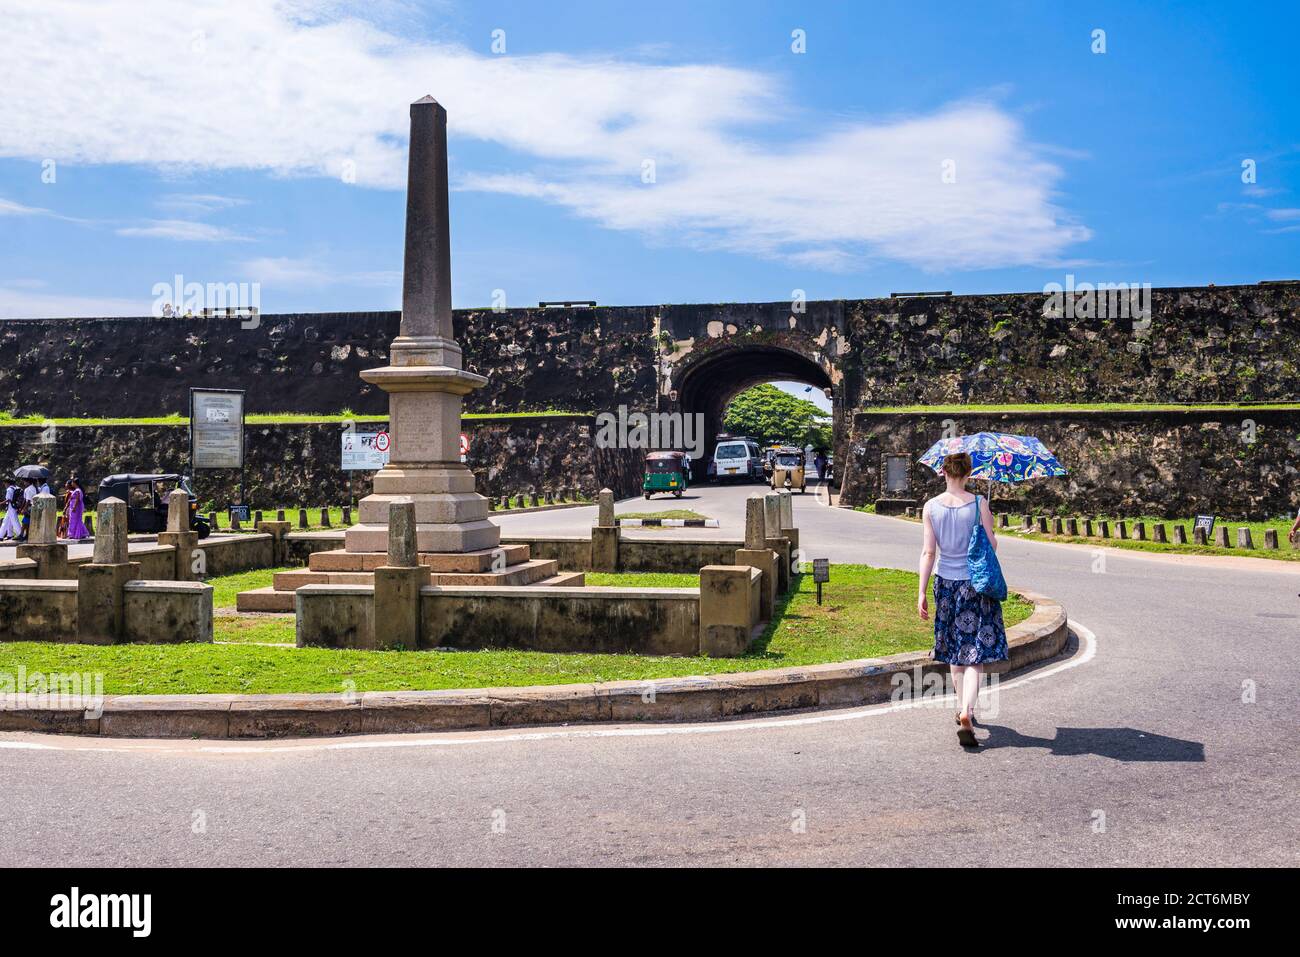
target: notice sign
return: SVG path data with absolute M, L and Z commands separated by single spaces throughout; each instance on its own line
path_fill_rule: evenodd
M 389 436 L 387 432 L 342 432 L 341 465 L 343 470 L 357 470 L 372 471 L 381 469 L 389 462 Z
M 1215 515 L 1196 515 L 1193 528 L 1204 528 L 1207 538 L 1213 533 L 1216 519 Z
M 829 571 L 829 559 L 820 558 L 813 560 L 814 583 L 821 583 L 829 582 L 830 578 Z
M 242 469 L 244 464 L 244 392 L 240 390 L 191 389 L 190 431 L 191 435 L 191 460 L 193 469 Z

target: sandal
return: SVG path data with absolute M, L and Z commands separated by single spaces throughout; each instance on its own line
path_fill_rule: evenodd
M 973 710 L 970 715 L 970 721 L 972 725 L 977 725 L 978 723 Z M 961 723 L 961 716 L 959 711 L 955 713 L 955 721 L 959 726 Z
M 979 746 L 978 742 L 974 734 L 969 717 L 964 720 L 959 720 L 959 726 L 957 734 L 959 742 L 964 748 L 975 748 Z

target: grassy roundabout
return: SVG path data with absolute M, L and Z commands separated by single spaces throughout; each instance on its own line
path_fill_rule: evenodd
M 928 648 L 932 641 L 931 625 L 915 615 L 916 574 L 857 565 L 835 565 L 820 608 L 810 576 L 797 576 L 797 589 L 782 602 L 775 619 L 748 655 L 733 659 L 596 654 L 559 654 L 505 650 L 405 652 L 350 651 L 294 648 L 292 616 L 238 616 L 222 613 L 239 589 L 269 584 L 272 569 L 212 580 L 217 605 L 216 644 L 94 646 L 27 642 L 0 644 L 0 671 L 102 673 L 104 694 L 263 693 L 411 690 L 542 685 L 716 674 L 866 658 Z M 699 580 L 694 574 L 588 575 L 588 584 L 644 588 L 693 586 Z M 1033 606 L 1013 599 L 1004 606 L 1007 626 L 1028 618 Z

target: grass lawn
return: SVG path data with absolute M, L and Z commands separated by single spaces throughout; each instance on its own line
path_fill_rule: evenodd
M 714 674 L 846 660 L 928 648 L 932 642 L 932 624 L 918 620 L 915 613 L 916 576 L 912 573 L 853 565 L 833 566 L 822 606 L 817 606 L 811 575 L 797 576 L 797 589 L 784 599 L 760 641 L 743 658 L 723 659 L 591 654 L 558 654 L 504 650 L 403 652 L 349 651 L 253 645 L 246 642 L 292 640 L 292 618 L 223 616 L 217 620 L 218 640 L 244 644 L 127 645 L 110 647 L 25 642 L 0 644 L 0 671 L 83 672 L 102 673 L 105 694 L 184 693 L 281 693 L 523 686 Z M 691 585 L 695 575 L 592 575 L 589 583 L 645 588 Z M 1032 606 L 1013 600 L 1003 606 L 1008 626 L 1027 617 Z M 271 575 L 270 570 L 238 576 L 239 586 L 214 579 L 223 594 Z
M 619 513 L 616 517 L 620 519 L 706 519 L 710 517 L 689 509 L 666 509 L 668 510 Z
M 928 413 L 944 413 L 1063 412 L 1131 412 L 1154 411 L 1221 411 L 1236 412 L 1246 410 L 1262 411 L 1275 410 L 1293 411 L 1300 410 L 1300 403 L 1268 402 L 1264 403 L 1213 403 L 1191 404 L 1161 403 L 1051 403 L 977 404 L 948 404 L 875 407 L 859 410 L 865 414 Z

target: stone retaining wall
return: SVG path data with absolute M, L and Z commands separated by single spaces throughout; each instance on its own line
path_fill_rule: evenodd
M 1300 464 L 1300 412 L 1243 408 L 1236 411 L 1051 412 L 993 413 L 859 413 L 853 418 L 840 504 L 858 506 L 885 499 L 922 501 L 944 489 L 941 479 L 916 460 L 950 428 L 960 435 L 986 430 L 1038 436 L 1069 471 L 1069 476 L 994 487 L 995 507 L 1009 512 L 1038 511 L 1063 514 L 1191 516 L 1202 512 L 1236 520 L 1259 520 L 1296 513 Z M 884 486 L 884 462 L 890 453 L 907 457 L 907 489 L 889 492 Z

